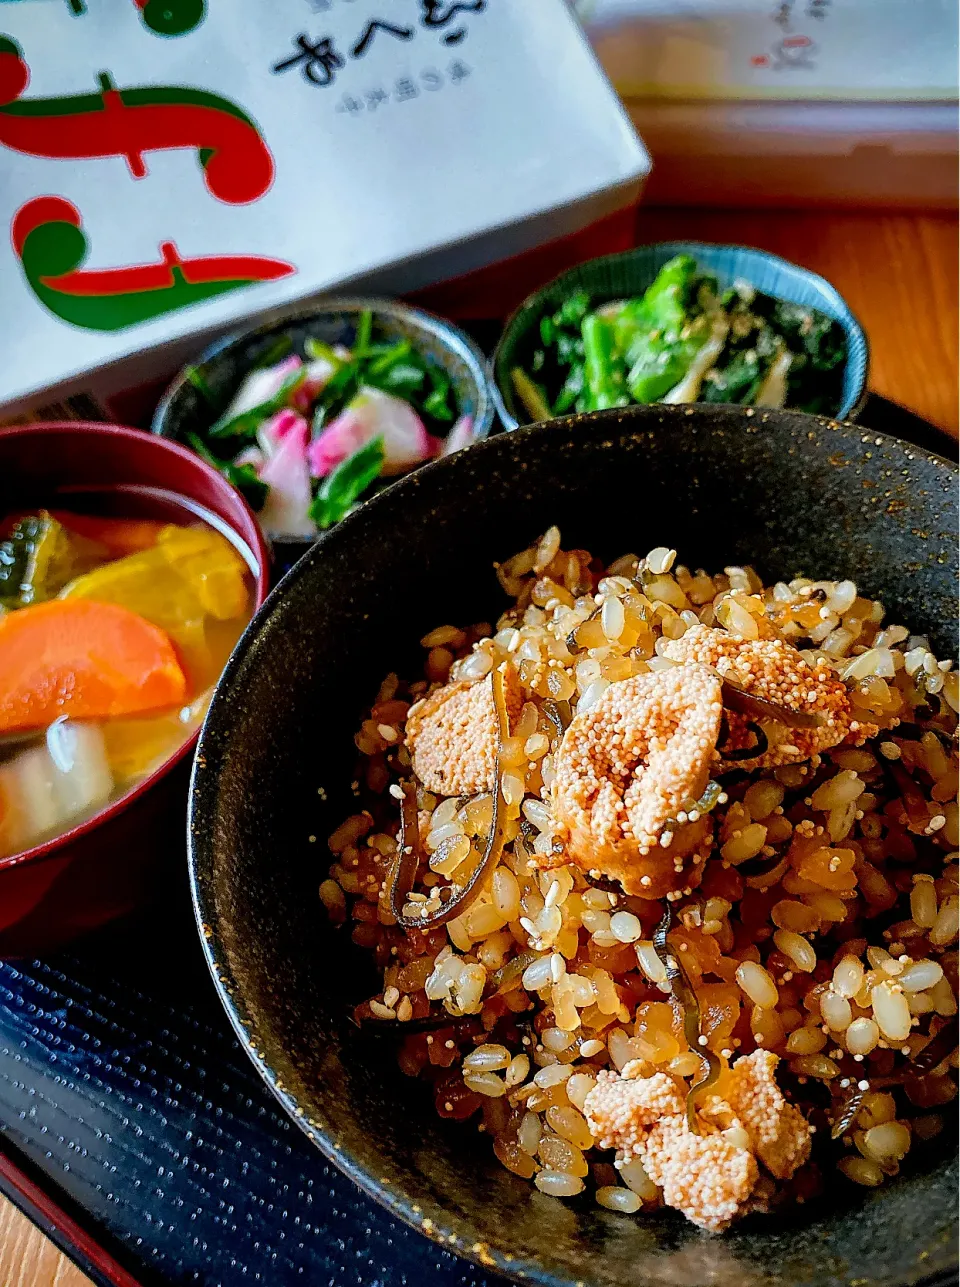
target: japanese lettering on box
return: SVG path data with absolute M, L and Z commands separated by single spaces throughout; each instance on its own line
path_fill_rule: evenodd
M 644 154 L 561 0 L 542 0 L 522 14 L 505 0 L 245 0 L 0 0 L 0 218 L 10 238 L 0 252 L 0 320 L 11 374 L 0 376 L 0 400 L 42 386 L 185 333 L 305 296 L 636 178 L 647 168 Z M 558 66 L 569 80 L 564 93 L 548 80 Z M 549 68 L 534 55 L 547 50 Z

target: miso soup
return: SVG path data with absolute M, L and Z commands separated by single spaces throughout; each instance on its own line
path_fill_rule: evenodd
M 253 611 L 253 555 L 212 513 L 156 489 L 122 488 L 110 493 L 57 494 L 50 505 L 10 515 L 0 523 L 0 858 L 21 852 L 66 831 L 131 790 L 168 760 L 199 727 L 218 676 Z

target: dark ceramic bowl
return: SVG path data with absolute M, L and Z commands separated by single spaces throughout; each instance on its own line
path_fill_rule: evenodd
M 292 341 L 292 351 L 303 358 L 305 340 L 312 337 L 329 345 L 343 344 L 349 347 L 354 342 L 357 321 L 363 310 L 372 310 L 377 333 L 389 342 L 404 339 L 448 373 L 462 413 L 474 416 L 474 439 L 486 438 L 497 414 L 487 359 L 471 338 L 451 323 L 428 312 L 390 300 L 335 298 L 304 312 L 273 319 L 253 329 L 228 335 L 216 341 L 176 377 L 158 404 L 150 427 L 153 433 L 183 441 L 188 433 L 201 434 L 226 409 L 245 376 L 286 336 Z M 311 543 L 298 538 L 273 538 L 279 563 L 288 567 Z M 200 385 L 211 393 L 209 399 L 201 392 Z
M 347 1021 L 348 1007 L 375 990 L 368 958 L 328 925 L 316 895 L 329 861 L 323 840 L 355 806 L 349 786 L 356 760 L 352 736 L 384 673 L 422 665 L 419 637 L 438 623 L 492 619 L 507 605 L 490 567 L 557 522 L 567 546 L 591 548 L 605 557 L 672 544 L 693 567 L 752 562 L 768 578 L 792 577 L 801 568 L 822 577 L 851 577 L 948 655 L 955 646 L 957 474 L 947 462 L 896 440 L 794 413 L 654 407 L 569 419 L 495 438 L 400 480 L 324 537 L 274 591 L 231 659 L 203 731 L 191 790 L 190 855 L 196 912 L 210 969 L 237 1035 L 277 1097 L 327 1156 L 383 1204 L 442 1244 L 507 1275 L 557 1287 L 799 1287 L 887 1287 L 956 1281 L 956 1178 L 948 1130 L 929 1150 L 916 1149 L 900 1177 L 877 1190 L 862 1190 L 834 1175 L 827 1201 L 744 1222 L 722 1237 L 703 1235 L 674 1212 L 630 1218 L 603 1211 L 586 1195 L 566 1203 L 544 1197 L 496 1163 L 486 1136 L 435 1117 L 429 1088 L 398 1073 L 392 1038 L 358 1033 Z
M 186 762 L 196 740 L 196 734 L 160 767 L 115 802 L 63 834 L 14 856 L 0 858 L 0 957 L 36 955 L 130 911 L 148 899 L 181 848 L 187 784 Z M 184 448 L 137 430 L 96 423 L 44 423 L 0 429 L 0 514 L 37 505 L 70 507 L 70 499 L 94 490 L 122 516 L 183 520 L 182 507 L 200 506 L 240 539 L 254 578 L 256 607 L 264 601 L 268 583 L 267 554 L 255 520 L 243 500 L 221 476 Z M 174 496 L 173 511 L 162 493 Z
M 568 270 L 526 299 L 506 323 L 492 359 L 499 414 L 508 430 L 530 422 L 530 416 L 518 400 L 509 372 L 518 365 L 528 369 L 534 350 L 540 346 L 539 329 L 541 317 L 554 312 L 573 291 L 584 289 L 599 302 L 643 294 L 667 261 L 680 253 L 692 255 L 701 267 L 716 275 L 723 290 L 742 278 L 760 292 L 788 302 L 819 310 L 841 324 L 846 338 L 847 352 L 840 402 L 835 413 L 838 418 L 854 419 L 865 398 L 868 372 L 868 344 L 860 324 L 838 291 L 821 276 L 768 252 L 750 247 L 693 242 L 670 242 L 649 245 L 591 260 Z

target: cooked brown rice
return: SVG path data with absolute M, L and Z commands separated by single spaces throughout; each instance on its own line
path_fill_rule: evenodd
M 604 566 L 584 550 L 563 551 L 557 528 L 496 569 L 514 604 L 495 625 L 441 626 L 425 637 L 425 678 L 408 683 L 388 674 L 359 733 L 361 806 L 329 839 L 335 860 L 319 891 L 328 913 L 383 969 L 383 990 L 356 1008 L 357 1020 L 396 1035 L 401 1070 L 430 1082 L 439 1116 L 477 1122 L 504 1167 L 558 1198 L 591 1190 L 601 1207 L 628 1214 L 672 1204 L 701 1227 L 718 1231 L 743 1214 L 817 1194 L 824 1165 L 867 1187 L 894 1177 L 915 1140 L 926 1141 L 942 1130 L 941 1108 L 955 1098 L 958 928 L 957 672 L 847 580 L 763 583 L 751 567 L 728 567 L 718 576 L 680 566 L 666 546 Z M 398 844 L 401 800 L 416 788 L 416 825 L 403 834 L 416 879 L 404 889 Z M 433 924 L 464 892 L 485 855 L 493 863 L 446 924 Z

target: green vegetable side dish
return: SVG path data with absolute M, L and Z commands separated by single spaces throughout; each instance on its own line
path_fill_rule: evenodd
M 555 312 L 540 318 L 539 342 L 527 369 L 515 366 L 510 373 L 516 395 L 533 421 L 579 412 L 650 403 L 724 402 L 763 407 L 788 407 L 813 413 L 834 414 L 841 403 L 847 347 L 842 326 L 824 313 L 765 295 L 741 280 L 722 292 L 716 277 L 700 270 L 694 257 L 682 253 L 667 261 L 643 296 L 597 304 L 585 290 L 572 292 Z
M 448 372 L 416 350 L 408 339 L 380 340 L 372 310 L 360 313 L 352 346 L 329 345 L 308 337 L 300 354 L 288 336 L 280 336 L 246 375 L 224 411 L 202 431 L 185 434 L 187 443 L 245 496 L 269 535 L 308 539 L 336 523 L 380 483 L 440 454 L 448 454 L 472 441 L 473 418 L 462 413 Z M 186 376 L 210 406 L 216 405 L 201 369 L 192 368 Z

